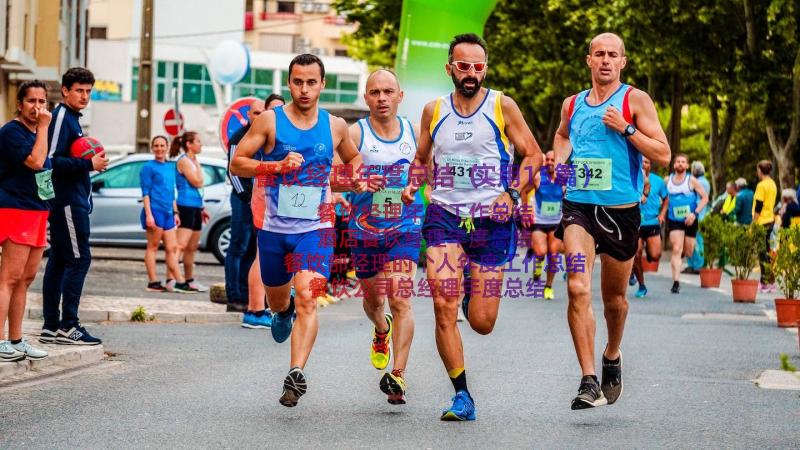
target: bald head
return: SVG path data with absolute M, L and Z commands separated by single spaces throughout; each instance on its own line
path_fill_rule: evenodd
M 399 86 L 399 82 L 396 76 L 392 71 L 385 69 L 379 69 L 369 75 L 366 84 L 366 91 L 364 95 L 364 99 L 370 110 L 371 117 L 376 120 L 387 121 L 395 120 L 398 107 L 403 97 L 403 93 Z
M 250 105 L 250 107 L 247 113 L 248 117 L 248 120 L 252 123 L 258 115 L 265 111 L 265 106 L 264 101 L 260 100 L 254 100 Z
M 607 33 L 602 33 L 596 36 L 590 41 L 588 49 L 588 54 L 591 55 L 593 51 L 595 44 L 600 44 L 601 42 L 603 46 L 612 46 L 618 48 L 621 56 L 625 56 L 625 48 L 623 40 L 617 34 L 606 32 Z

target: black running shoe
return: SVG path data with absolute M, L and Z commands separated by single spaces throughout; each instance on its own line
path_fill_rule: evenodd
M 578 394 L 572 401 L 571 409 L 576 410 L 592 408 L 606 405 L 607 401 L 600 387 L 595 379 L 590 376 L 584 376 L 581 381 Z
M 300 397 L 306 393 L 307 389 L 307 385 L 306 380 L 302 371 L 299 367 L 292 368 L 284 380 L 284 386 L 283 393 L 279 400 L 282 405 L 288 407 L 293 407 L 297 405 Z
M 680 292 L 680 285 L 678 281 L 674 281 L 671 289 L 671 293 L 675 294 L 679 294 Z
M 623 391 L 621 352 L 620 350 L 620 357 L 615 361 L 608 360 L 603 354 L 602 361 L 602 370 L 601 389 L 609 405 L 614 404 L 621 395 Z
M 166 287 L 164 287 L 160 281 L 156 281 L 152 282 L 149 282 L 146 288 L 147 291 L 154 292 L 165 292 L 167 291 Z

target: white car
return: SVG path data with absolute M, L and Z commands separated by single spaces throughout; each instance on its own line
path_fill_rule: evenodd
M 140 215 L 143 206 L 139 174 L 145 163 L 153 159 L 152 154 L 133 154 L 109 163 L 109 169 L 101 173 L 93 173 L 91 177 L 94 207 L 90 216 L 91 230 L 90 244 L 145 247 L 146 243 L 145 233 L 141 226 Z M 211 219 L 203 227 L 200 240 L 200 248 L 211 251 L 220 263 L 224 263 L 224 258 L 228 248 L 230 239 L 230 221 L 231 211 L 229 198 L 231 190 L 226 174 L 226 160 L 213 158 L 197 157 L 203 168 L 205 177 L 204 192 L 204 206 Z

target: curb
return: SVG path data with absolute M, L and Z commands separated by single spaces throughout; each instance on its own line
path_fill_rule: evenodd
M 89 346 L 68 346 L 52 344 L 41 344 L 37 342 L 36 346 L 46 350 L 51 355 L 41 360 L 26 360 L 10 363 L 0 363 L 0 387 L 14 383 L 52 375 L 69 370 L 101 362 L 105 357 L 103 345 Z
M 237 323 L 242 321 L 242 313 L 224 312 L 217 313 L 205 312 L 171 313 L 173 312 L 156 312 L 151 314 L 155 322 L 168 323 Z M 82 322 L 130 322 L 131 311 L 109 310 L 86 310 L 80 309 L 80 315 Z M 42 308 L 27 308 L 25 318 L 31 320 L 43 320 Z

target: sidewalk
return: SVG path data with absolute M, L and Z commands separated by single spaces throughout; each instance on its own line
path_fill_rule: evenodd
M 23 335 L 33 345 L 48 352 L 49 356 L 39 361 L 26 360 L 10 363 L 0 363 L 0 388 L 13 383 L 28 381 L 36 378 L 53 375 L 70 370 L 97 363 L 105 359 L 103 345 L 89 346 L 80 346 L 45 344 L 38 342 L 38 338 L 41 327 L 40 322 L 25 320 L 23 324 Z
M 236 323 L 242 320 L 242 313 L 227 313 L 225 305 L 199 301 L 126 297 L 94 296 L 89 295 L 81 297 L 80 316 L 84 322 L 130 322 L 132 311 L 141 305 L 149 316 L 156 322 L 173 323 Z M 28 292 L 26 318 L 33 320 L 42 320 L 42 298 L 41 294 Z

